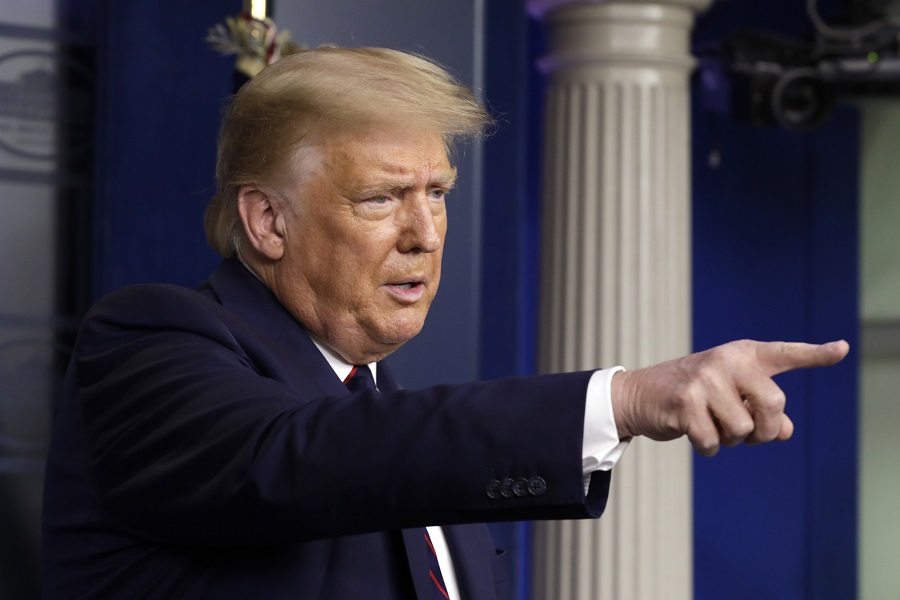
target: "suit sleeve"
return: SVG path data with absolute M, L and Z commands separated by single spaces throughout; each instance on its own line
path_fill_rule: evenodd
M 220 306 L 174 288 L 142 286 L 117 294 L 96 307 L 85 321 L 76 350 L 78 395 L 97 501 L 125 527 L 144 538 L 166 543 L 255 544 L 316 539 L 415 526 L 489 521 L 599 516 L 605 505 L 609 473 L 595 473 L 586 499 L 581 470 L 584 399 L 590 373 L 520 378 L 390 393 L 324 394 L 287 385 L 268 365 L 264 350 L 240 324 L 230 323 Z

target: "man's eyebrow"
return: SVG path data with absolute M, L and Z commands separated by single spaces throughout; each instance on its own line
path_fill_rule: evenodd
M 452 189 L 455 186 L 457 178 L 457 168 L 452 168 L 451 170 L 439 175 L 432 180 L 432 185 L 437 185 L 448 189 Z
M 361 189 L 362 194 L 373 194 L 385 191 L 394 191 L 403 190 L 412 187 L 417 184 L 411 179 L 386 177 L 366 184 Z M 452 168 L 451 170 L 436 174 L 430 179 L 427 185 L 429 188 L 434 187 L 440 187 L 449 190 L 455 186 L 457 179 L 457 168 Z

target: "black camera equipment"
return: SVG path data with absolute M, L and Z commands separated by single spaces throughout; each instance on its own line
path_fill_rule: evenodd
M 900 19 L 893 16 L 900 6 L 900 0 L 861 0 L 855 4 L 856 15 L 865 15 L 867 22 L 838 28 L 825 23 L 816 11 L 815 0 L 807 0 L 807 9 L 816 32 L 812 39 L 798 39 L 769 33 L 746 31 L 737 33 L 721 41 L 698 49 L 701 102 L 707 109 L 759 125 L 777 124 L 790 130 L 809 131 L 819 127 L 830 115 L 836 100 L 851 97 L 900 94 Z

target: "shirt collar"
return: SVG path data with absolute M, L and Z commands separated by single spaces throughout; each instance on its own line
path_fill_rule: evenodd
M 312 337 L 313 342 L 322 354 L 340 380 L 343 381 L 349 376 L 354 366 L 346 361 L 339 355 L 330 348 L 320 343 Z M 368 365 L 377 387 L 376 363 L 373 362 Z

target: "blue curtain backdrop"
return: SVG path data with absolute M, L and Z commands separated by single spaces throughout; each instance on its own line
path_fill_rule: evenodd
M 203 210 L 214 191 L 215 145 L 222 107 L 232 91 L 232 59 L 215 54 L 204 41 L 208 28 L 242 9 L 241 0 L 198 0 L 187 3 L 168 0 L 149 2 L 120 2 L 108 0 L 99 3 L 98 82 L 97 180 L 94 219 L 94 272 L 92 290 L 94 299 L 125 284 L 150 281 L 176 283 L 192 287 L 207 277 L 218 260 L 206 244 L 202 225 Z
M 701 110 L 695 110 L 694 177 L 694 344 L 699 349 L 737 338 L 806 340 L 820 342 L 844 337 L 854 346 L 857 339 L 856 297 L 857 116 L 853 110 L 841 110 L 827 127 L 814 134 L 789 134 L 775 130 L 759 130 L 734 122 L 711 123 Z M 797 427 L 791 442 L 762 447 L 725 449 L 713 460 L 697 458 L 694 465 L 695 575 L 696 599 L 732 598 L 839 599 L 856 597 L 856 355 L 852 353 L 845 363 L 831 369 L 786 374 L 776 379 L 788 395 L 788 412 Z M 714 138 L 721 145 L 722 165 L 714 170 L 705 163 Z

